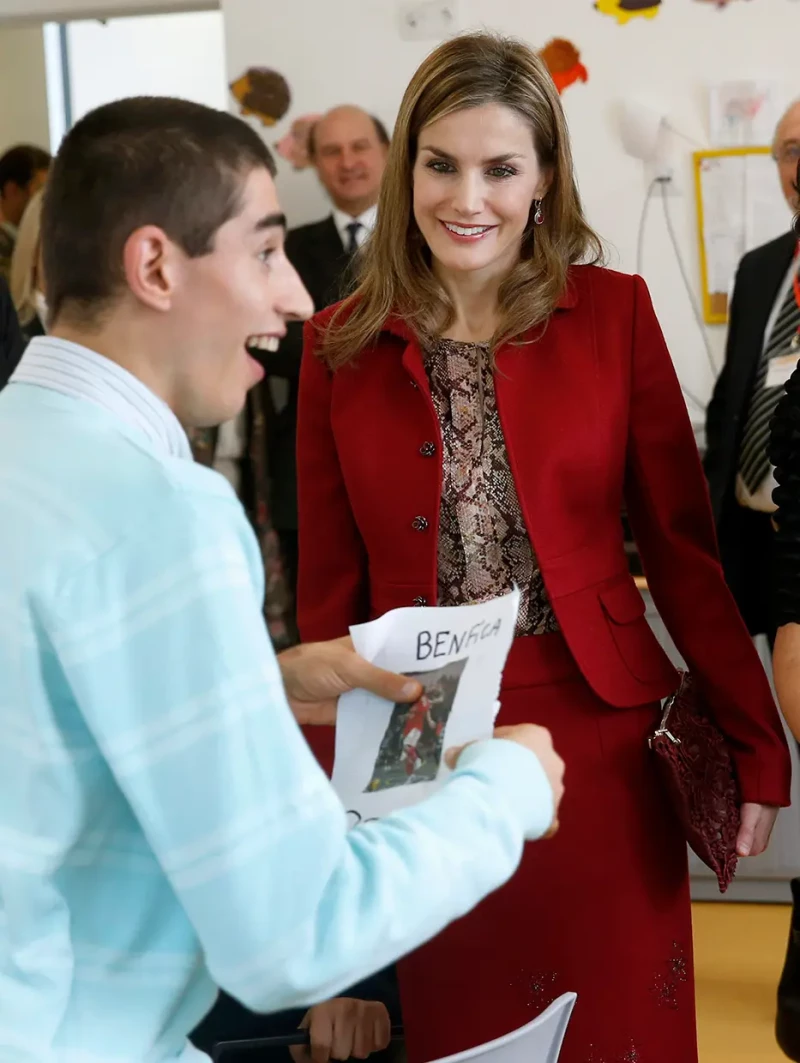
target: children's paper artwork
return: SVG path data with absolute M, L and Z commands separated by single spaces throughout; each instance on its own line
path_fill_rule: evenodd
M 275 149 L 278 154 L 292 165 L 295 171 L 306 169 L 311 163 L 309 152 L 310 136 L 312 129 L 321 116 L 320 114 L 306 114 L 294 120 L 289 131 L 275 144 Z
M 624 25 L 632 19 L 639 17 L 652 19 L 659 13 L 663 0 L 596 0 L 594 7 L 599 13 L 615 17 L 619 25 Z
M 742 80 L 712 84 L 709 90 L 709 124 L 711 145 L 718 148 L 758 146 L 770 144 L 781 109 L 778 87 L 774 82 L 759 80 Z
M 275 70 L 263 67 L 252 67 L 230 84 L 230 89 L 240 106 L 240 113 L 244 116 L 255 116 L 267 127 L 273 126 L 285 116 L 291 103 L 291 94 L 288 84 L 283 76 Z
M 572 42 L 563 38 L 554 38 L 545 45 L 540 54 L 547 67 L 560 94 L 576 82 L 588 82 L 588 71 L 581 61 L 579 51 Z

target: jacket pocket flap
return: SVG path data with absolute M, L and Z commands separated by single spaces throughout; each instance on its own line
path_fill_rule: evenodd
M 612 620 L 619 624 L 626 624 L 634 622 L 645 614 L 646 608 L 644 600 L 630 577 L 626 576 L 598 592 L 605 611 Z

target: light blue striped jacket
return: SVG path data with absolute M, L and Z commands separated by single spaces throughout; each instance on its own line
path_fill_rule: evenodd
M 169 411 L 125 372 L 90 353 L 47 338 L 31 345 L 15 379 L 0 396 L 0 1063 L 153 1063 L 194 1057 L 185 1037 L 212 1005 L 219 985 L 256 1010 L 281 1009 L 328 997 L 412 949 L 508 878 L 519 861 L 525 837 L 538 837 L 551 821 L 552 795 L 533 755 L 511 742 L 485 743 L 468 751 L 451 781 L 438 795 L 411 810 L 348 833 L 342 806 L 309 751 L 288 708 L 261 614 L 263 577 L 258 547 L 239 503 L 224 478 L 187 460 L 185 437 Z

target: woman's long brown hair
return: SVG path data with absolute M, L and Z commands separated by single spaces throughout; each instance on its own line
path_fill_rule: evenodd
M 544 223 L 534 227 L 532 209 L 519 260 L 500 287 L 500 323 L 492 344 L 493 348 L 538 326 L 544 327 L 565 289 L 569 265 L 581 261 L 598 262 L 603 254 L 601 242 L 585 220 L 573 173 L 573 163 L 565 116 L 553 81 L 543 62 L 525 43 L 483 32 L 455 37 L 437 48 L 420 66 L 404 94 L 392 139 L 380 194 L 376 227 L 363 252 L 357 273 L 358 287 L 333 315 L 322 339 L 321 356 L 333 370 L 347 363 L 376 342 L 389 315 L 396 314 L 404 319 L 424 346 L 430 343 L 453 323 L 453 305 L 431 269 L 431 256 L 413 216 L 412 201 L 413 174 L 419 136 L 424 127 L 452 113 L 489 104 L 501 104 L 515 111 L 529 123 L 539 164 L 553 176 L 544 204 Z

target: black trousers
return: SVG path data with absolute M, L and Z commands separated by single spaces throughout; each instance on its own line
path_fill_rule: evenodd
M 755 636 L 765 634 L 772 647 L 776 633 L 774 535 L 770 514 L 754 511 L 741 506 L 732 498 L 727 502 L 719 527 L 719 543 L 725 577 L 751 635 Z

